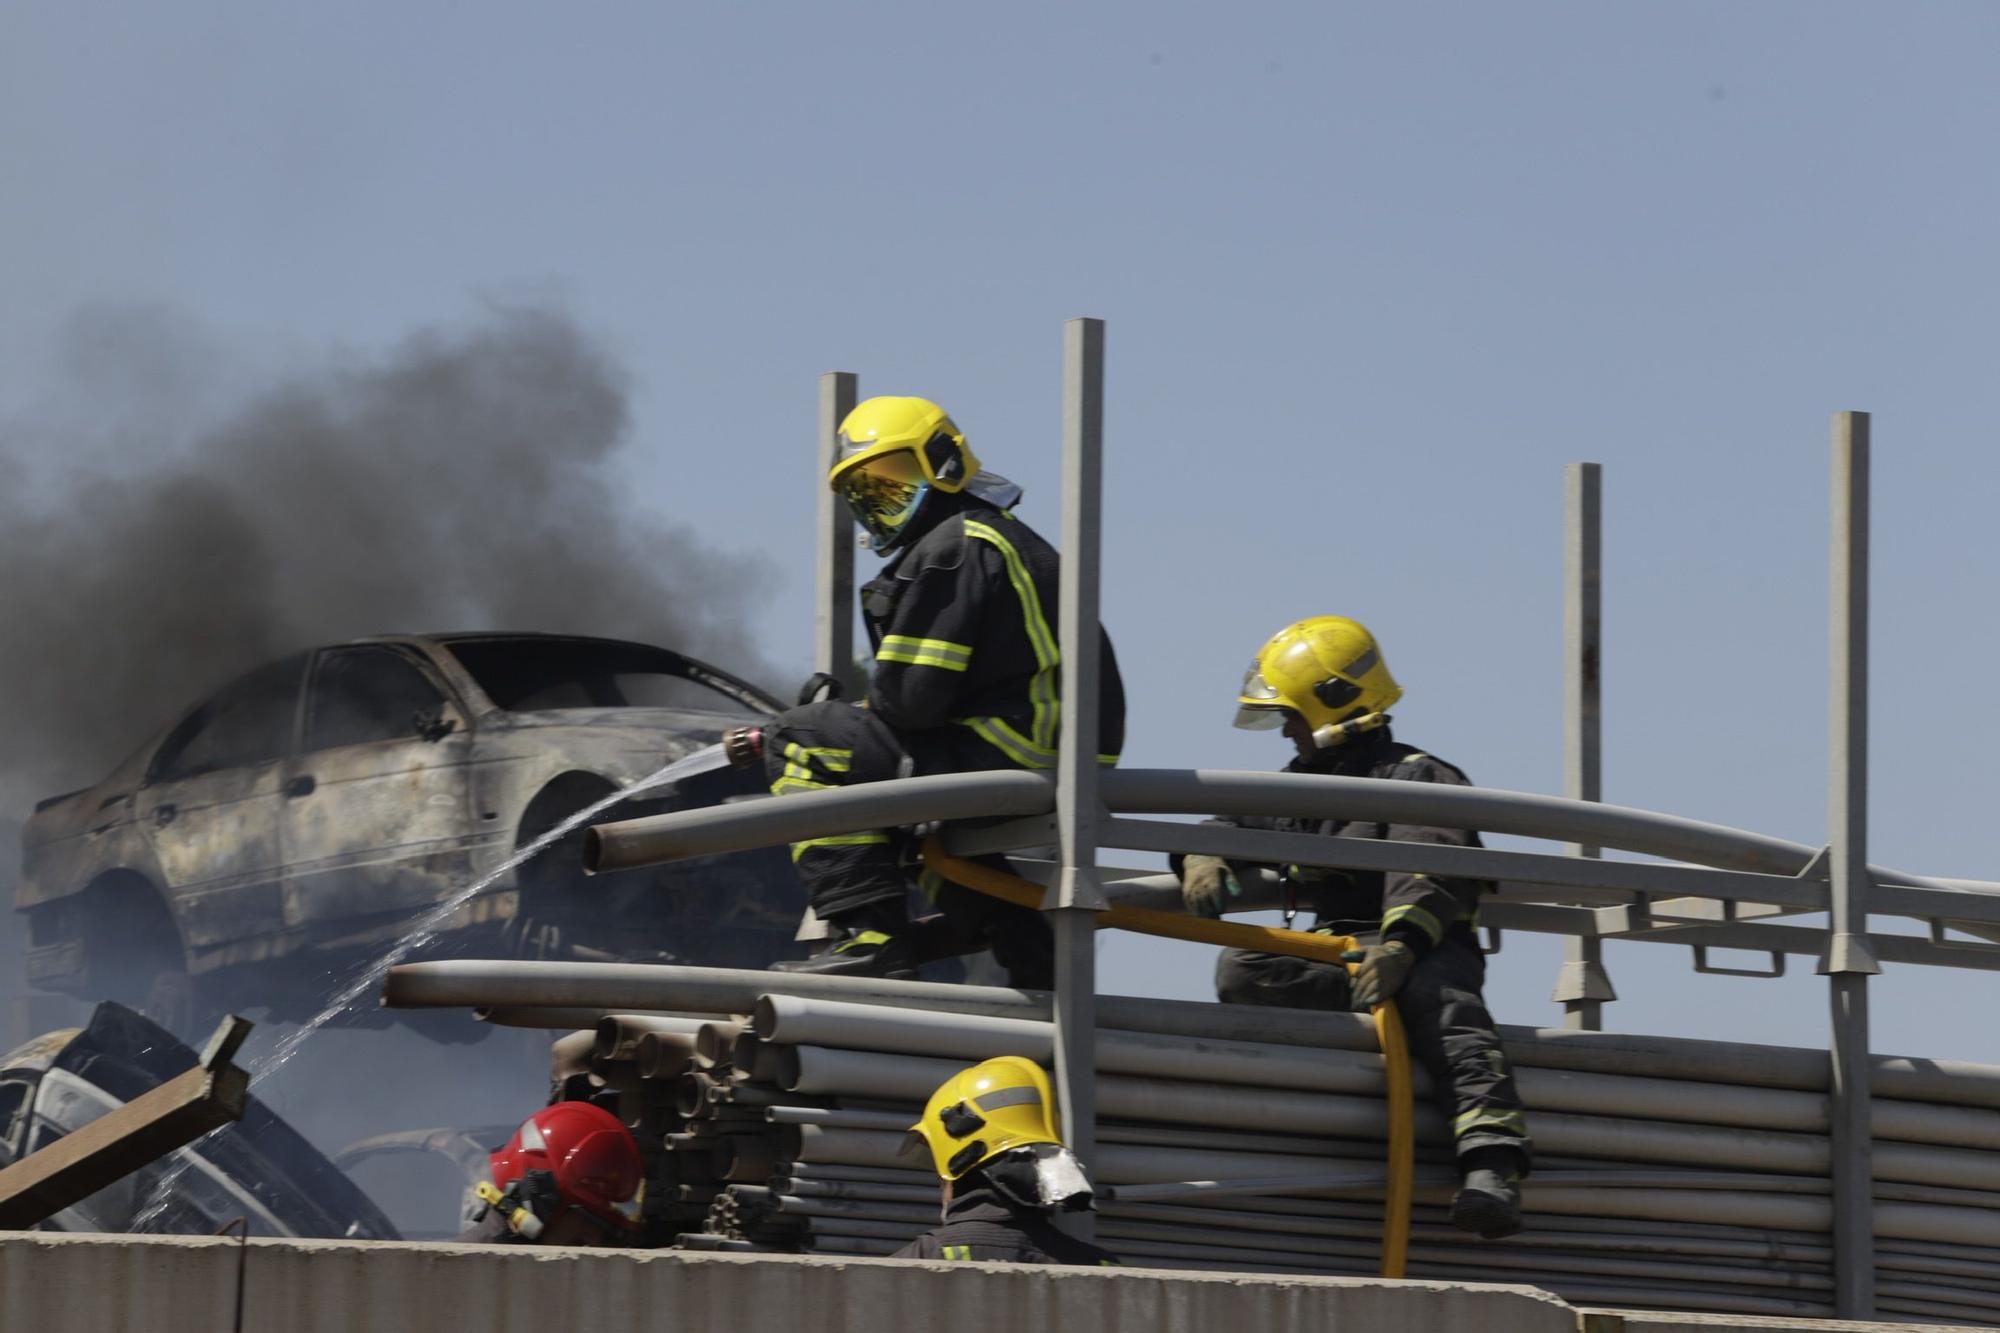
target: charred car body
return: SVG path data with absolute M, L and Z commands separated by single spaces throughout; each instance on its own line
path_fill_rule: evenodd
M 343 969 L 380 952 L 422 914 L 585 806 L 777 708 L 770 696 L 728 673 L 665 649 L 620 641 L 534 634 L 457 634 L 371 638 L 300 653 L 247 673 L 186 713 L 92 788 L 42 801 L 23 830 L 23 870 L 15 905 L 28 916 L 27 978 L 44 989 L 131 1003 L 183 1032 L 214 1008 L 268 1006 L 281 1018 L 312 1013 Z M 446 922 L 430 952 L 569 957 L 662 957 L 756 966 L 784 952 L 803 896 L 780 850 L 653 871 L 587 880 L 574 847 L 558 844 L 470 900 Z M 634 799 L 634 813 L 710 804 L 754 789 L 751 778 L 725 768 Z
M 240 1217 L 252 1235 L 394 1239 L 399 1235 L 382 1211 L 329 1160 L 253 1097 L 241 1118 L 127 1176 L 52 1217 L 38 1228 L 58 1231 L 210 1233 Z M 0 1058 L 0 1167 L 47 1146 L 197 1065 L 197 1053 L 142 1016 L 117 1004 L 99 1004 L 86 1027 L 46 1033 Z M 170 1171 L 174 1178 L 164 1200 L 153 1203 L 154 1187 Z

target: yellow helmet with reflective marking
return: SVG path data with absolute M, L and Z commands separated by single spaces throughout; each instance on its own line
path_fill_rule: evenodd
M 953 1181 L 1004 1152 L 1032 1144 L 1061 1144 L 1055 1130 L 1050 1082 L 1045 1072 L 1033 1061 L 1019 1056 L 1002 1056 L 964 1070 L 942 1084 L 930 1098 L 921 1119 L 910 1130 L 928 1145 L 938 1175 Z
M 828 480 L 869 534 L 872 548 L 878 551 L 892 550 L 911 530 L 911 524 L 931 492 L 960 493 L 980 470 L 980 462 L 968 447 L 964 434 L 937 403 L 919 397 L 879 396 L 865 400 L 850 412 L 839 428 L 839 455 Z
M 1296 622 L 1275 634 L 1258 653 L 1244 679 L 1234 726 L 1245 729 L 1271 729 L 1282 725 L 1285 710 L 1299 712 L 1314 729 L 1384 711 L 1401 698 L 1403 690 L 1389 673 L 1373 635 L 1360 622 L 1342 616 L 1318 616 Z

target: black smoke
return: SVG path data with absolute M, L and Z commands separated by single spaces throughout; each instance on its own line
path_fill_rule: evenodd
M 605 350 L 556 309 L 494 308 L 459 326 L 420 331 L 382 353 L 323 353 L 275 371 L 269 349 L 223 346 L 185 317 L 155 308 L 89 309 L 50 339 L 46 366 L 10 366 L 0 414 L 0 1038 L 34 1025 L 19 1006 L 22 921 L 11 909 L 20 827 L 37 799 L 95 783 L 184 709 L 241 672 L 302 647 L 379 633 L 498 628 L 590 633 L 675 646 L 756 678 L 762 673 L 739 614 L 762 575 L 736 555 L 704 550 L 669 518 L 689 497 L 636 495 L 619 475 L 632 436 L 626 376 Z
M 0 424 L 0 703 L 6 741 L 0 760 L 0 817 L 22 818 L 36 798 L 94 782 L 180 710 L 237 673 L 297 648 L 368 634 L 490 628 L 583 632 L 662 643 L 756 674 L 738 613 L 759 576 L 737 557 L 705 551 L 666 517 L 686 496 L 634 496 L 614 472 L 631 432 L 624 373 L 569 317 L 548 308 L 495 309 L 468 326 L 421 331 L 384 355 L 339 358 L 256 385 L 181 321 L 156 311 L 94 311 L 69 329 L 57 358 L 64 380 L 52 406 Z

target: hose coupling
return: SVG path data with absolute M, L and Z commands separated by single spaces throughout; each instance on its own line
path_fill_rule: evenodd
M 725 757 L 733 767 L 742 768 L 753 766 L 761 761 L 764 749 L 764 733 L 762 728 L 757 726 L 744 726 L 725 731 L 722 736 L 721 743 Z

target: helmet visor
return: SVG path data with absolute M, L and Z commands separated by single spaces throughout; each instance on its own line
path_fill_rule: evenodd
M 898 449 L 868 459 L 848 469 L 834 479 L 833 485 L 856 519 L 870 534 L 879 549 L 892 542 L 913 517 L 928 489 L 928 480 L 914 451 Z
M 1278 692 L 1264 677 L 1258 664 L 1253 662 L 1244 679 L 1239 696 L 1239 708 L 1233 724 L 1236 728 L 1248 730 L 1269 730 L 1281 727 L 1287 706 Z

